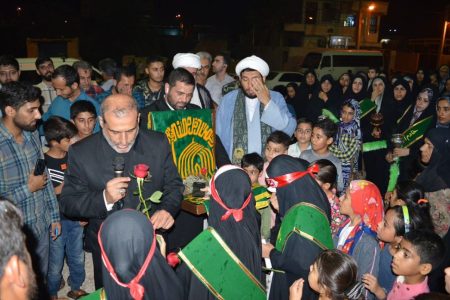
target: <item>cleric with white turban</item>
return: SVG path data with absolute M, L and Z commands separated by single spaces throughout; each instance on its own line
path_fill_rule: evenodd
M 235 70 L 240 79 L 240 87 L 236 90 L 230 92 L 223 96 L 217 111 L 216 118 L 216 134 L 219 136 L 228 155 L 233 164 L 239 164 L 244 154 L 255 152 L 263 156 L 267 139 L 272 132 L 278 130 L 282 131 L 291 136 L 295 130 L 296 124 L 295 119 L 289 111 L 284 98 L 280 93 L 270 90 L 265 83 L 266 76 L 270 73 L 269 65 L 262 59 L 254 55 L 252 55 L 241 60 L 236 66 Z
M 174 56 L 172 63 L 172 65 L 174 69 L 179 68 L 191 68 L 200 69 L 201 67 L 200 56 L 197 55 L 192 53 L 179 53 Z
M 237 75 L 241 76 L 242 69 L 243 70 L 248 69 L 252 69 L 258 71 L 264 78 L 268 75 L 270 70 L 268 64 L 262 59 L 254 55 L 251 56 L 243 59 L 236 65 L 236 66 L 235 70 Z

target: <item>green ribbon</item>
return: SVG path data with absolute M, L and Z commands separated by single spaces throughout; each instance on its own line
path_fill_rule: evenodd
M 338 123 L 339 121 L 339 119 L 330 111 L 326 109 L 322 109 L 322 115 L 326 117 L 335 123 Z
M 374 151 L 387 148 L 387 144 L 386 140 L 382 140 L 380 141 L 376 141 L 363 143 L 363 152 L 367 152 Z

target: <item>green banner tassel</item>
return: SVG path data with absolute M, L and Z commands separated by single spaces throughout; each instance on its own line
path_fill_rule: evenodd
M 399 167 L 399 163 L 398 161 L 391 164 L 389 172 L 389 181 L 387 191 L 389 192 L 393 192 L 396 186 L 398 178 L 400 173 Z
M 326 109 L 322 109 L 322 115 L 326 117 L 335 123 L 338 123 L 339 121 L 339 119 L 330 111 Z
M 387 144 L 386 140 L 382 140 L 380 141 L 376 141 L 363 143 L 363 152 L 368 152 L 387 148 Z

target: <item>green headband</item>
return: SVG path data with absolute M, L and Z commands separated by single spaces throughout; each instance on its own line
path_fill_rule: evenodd
M 409 208 L 405 205 L 403 205 L 402 208 L 403 214 L 404 226 L 405 230 L 405 234 L 409 232 L 410 230 L 410 217 L 408 209 Z

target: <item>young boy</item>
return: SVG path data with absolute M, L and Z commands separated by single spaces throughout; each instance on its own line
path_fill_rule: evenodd
M 94 106 L 91 102 L 83 100 L 79 100 L 74 103 L 70 108 L 70 116 L 73 123 L 76 127 L 78 131 L 77 140 L 80 140 L 92 134 L 97 120 L 97 115 L 96 110 Z
M 54 240 L 50 240 L 49 263 L 47 278 L 49 293 L 52 299 L 58 299 L 57 295 L 62 279 L 61 273 L 64 262 L 64 256 L 67 255 L 67 260 L 70 274 L 70 278 L 69 282 L 71 289 L 67 296 L 75 299 L 88 293 L 80 289 L 85 279 L 83 241 L 83 228 L 78 221 L 74 221 L 67 218 L 61 213 L 61 235 Z M 50 148 L 44 155 L 51 181 L 58 199 L 62 190 L 64 178 L 64 174 L 67 168 L 67 154 L 69 147 L 72 143 L 72 139 L 77 135 L 77 130 L 74 124 L 58 116 L 53 116 L 48 119 L 43 126 L 46 139 Z
M 338 174 L 338 193 L 343 192 L 343 179 L 342 172 L 341 161 L 331 153 L 328 148 L 334 141 L 334 137 L 337 132 L 337 125 L 327 118 L 320 120 L 313 126 L 311 139 L 311 143 L 312 149 L 303 151 L 299 157 L 303 159 L 310 163 L 317 160 L 322 159 L 326 159 L 332 162 L 336 167 Z
M 391 290 L 387 295 L 387 300 L 394 300 L 411 299 L 420 294 L 429 292 L 428 281 L 427 275 L 435 268 L 439 265 L 445 254 L 445 246 L 442 240 L 436 233 L 424 230 L 414 230 L 405 234 L 398 247 L 393 257 L 392 266 L 392 272 L 398 276 Z M 363 281 L 366 287 L 375 294 L 378 299 L 386 299 L 386 293 L 379 285 L 375 277 L 364 276 Z
M 254 195 L 255 199 L 255 204 L 256 208 L 261 215 L 261 235 L 263 239 L 270 240 L 270 233 L 271 213 L 269 205 L 271 196 L 265 187 L 260 185 L 258 181 L 260 174 L 263 170 L 264 162 L 263 158 L 257 153 L 251 153 L 243 156 L 241 162 L 241 166 L 249 176 L 252 184 L 252 191 Z
M 290 143 L 290 137 L 285 133 L 281 131 L 273 131 L 266 140 L 266 144 L 264 153 L 265 161 L 263 169 L 258 179 L 260 185 L 266 186 L 265 179 L 266 169 L 272 159 L 279 155 L 283 154 L 287 154 Z
M 302 152 L 302 151 L 311 149 L 311 136 L 312 132 L 313 122 L 305 118 L 301 118 L 297 120 L 297 126 L 294 135 L 297 141 L 297 142 L 289 146 L 288 151 L 288 155 L 298 158 Z

